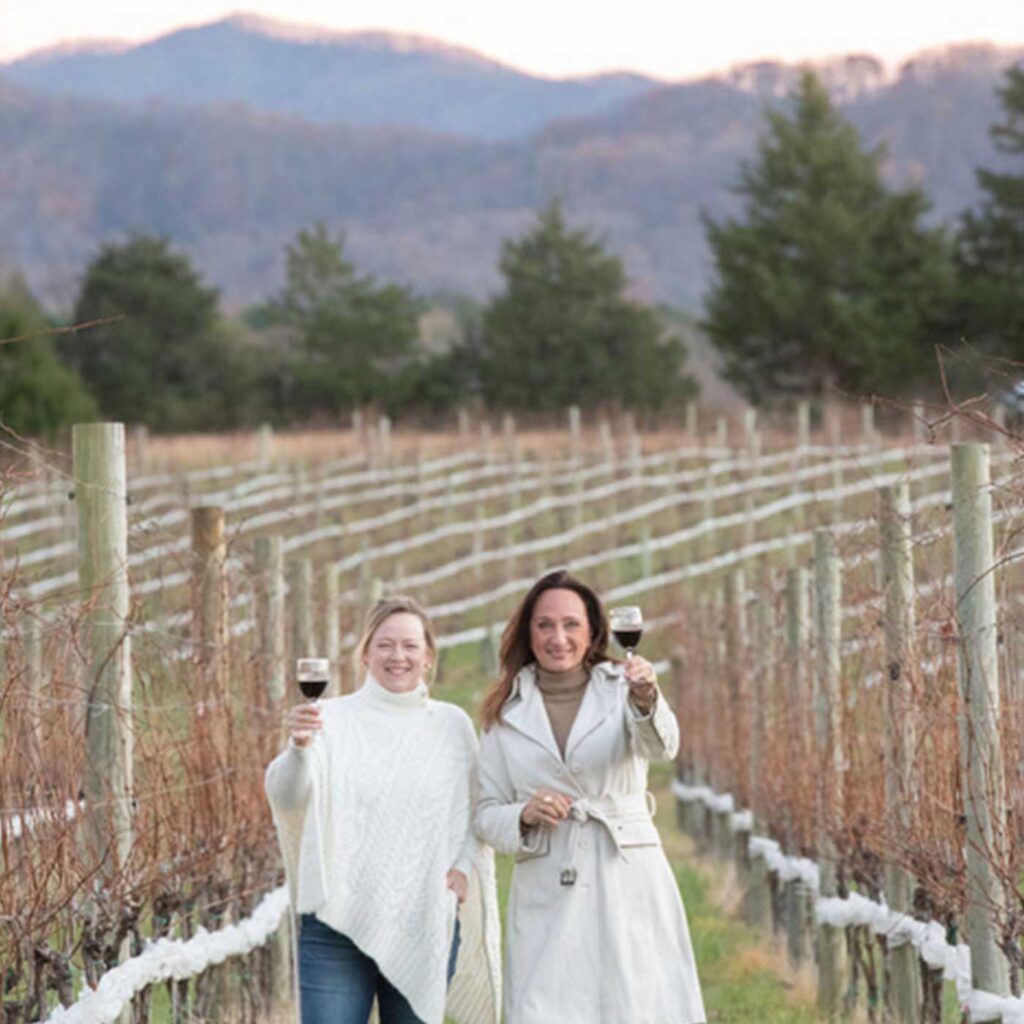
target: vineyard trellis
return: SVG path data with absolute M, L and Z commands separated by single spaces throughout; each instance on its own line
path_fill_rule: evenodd
M 132 598 L 115 648 L 132 651 L 132 699 L 88 693 L 85 651 L 97 585 L 75 588 L 65 513 L 48 514 L 70 475 L 0 495 L 0 556 L 4 565 L 0 769 L 0 889 L 7 1015 L 11 1021 L 113 1019 L 127 1002 L 135 1019 L 224 1019 L 228 1004 L 241 1019 L 257 1020 L 289 982 L 279 869 L 260 788 L 262 769 L 279 742 L 287 652 L 321 646 L 340 661 L 365 602 L 381 587 L 408 587 L 426 596 L 443 634 L 442 688 L 468 686 L 494 667 L 497 625 L 534 572 L 556 559 L 592 576 L 608 600 L 644 596 L 658 654 L 683 653 L 674 673 L 685 737 L 680 817 L 701 841 L 728 853 L 751 883 L 751 917 L 786 931 L 794 958 L 808 955 L 810 892 L 830 937 L 834 968 L 822 999 L 829 1012 L 848 1006 L 858 986 L 903 1015 L 895 989 L 870 979 L 879 962 L 895 966 L 909 947 L 924 950 L 925 970 L 964 962 L 935 932 L 965 919 L 961 784 L 944 760 L 957 705 L 948 652 L 956 636 L 947 451 L 936 444 L 883 443 L 871 416 L 863 418 L 860 444 L 812 443 L 806 414 L 798 414 L 796 435 L 762 433 L 747 415 L 735 449 L 720 418 L 710 445 L 688 434 L 642 437 L 626 425 L 622 453 L 606 423 L 587 436 L 576 412 L 567 435 L 524 436 L 506 422 L 499 444 L 485 431 L 473 451 L 466 421 L 448 451 L 403 461 L 400 436 L 380 427 L 369 454 L 347 451 L 283 473 L 271 455 L 286 442 L 261 433 L 259 458 L 187 474 L 151 473 L 133 480 L 127 551 L 119 567 L 132 576 Z M 905 656 L 876 636 L 892 571 L 875 540 L 877 490 L 914 487 L 915 535 L 931 570 L 913 584 L 926 613 L 911 621 Z M 89 766 L 81 740 L 84 716 L 111 711 L 135 744 L 129 806 L 133 840 L 114 864 L 82 842 L 83 828 L 117 806 L 119 783 L 80 793 Z M 906 795 L 916 773 L 889 787 L 873 756 L 892 746 L 880 708 L 895 659 L 914 688 L 894 710 L 932 744 L 908 748 L 942 782 L 921 811 Z M 1006 980 L 961 990 L 979 1019 L 1016 1020 L 1016 1002 L 979 1003 L 978 989 L 1000 999 L 1019 983 L 1017 906 L 1007 898 L 996 917 Z M 1021 504 L 1014 452 L 994 453 L 1002 592 L 1008 589 Z M 832 543 L 850 601 L 811 628 L 801 618 L 811 583 L 802 562 L 814 542 L 819 569 Z M 1017 675 L 1005 675 L 1010 691 L 999 718 L 1010 780 L 1017 780 L 1021 740 Z M 1016 884 L 1018 836 L 1005 828 L 1003 861 L 977 840 L 972 846 L 1008 893 Z M 778 767 L 809 765 L 824 744 L 846 785 L 816 794 L 814 780 Z M 827 619 L 833 660 L 816 734 L 810 708 Z M 880 908 L 887 866 L 926 906 Z M 1011 589 L 1003 601 L 1001 662 L 1014 665 L 1006 630 L 1017 605 Z M 939 706 L 917 706 L 928 674 Z M 722 705 L 698 681 L 726 686 L 731 698 Z M 864 937 L 870 926 L 886 940 L 881 955 Z M 707 605 L 708 581 L 718 581 L 719 603 Z M 785 644 L 775 643 L 776 622 L 785 622 Z M 128 486 L 110 485 L 124 508 Z M 149 459 L 161 442 L 145 439 Z

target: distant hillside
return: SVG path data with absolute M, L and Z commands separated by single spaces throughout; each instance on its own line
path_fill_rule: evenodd
M 186 250 L 233 304 L 262 298 L 282 284 L 282 247 L 297 229 L 319 219 L 347 232 L 352 256 L 371 271 L 420 289 L 485 295 L 499 284 L 496 265 L 501 239 L 522 230 L 549 196 L 562 195 L 570 219 L 594 226 L 625 259 L 638 295 L 696 310 L 709 276 L 700 210 L 719 216 L 734 208 L 739 162 L 751 155 L 766 102 L 777 102 L 797 70 L 765 63 L 708 80 L 656 88 L 592 117 L 558 120 L 526 139 L 496 142 L 393 127 L 312 123 L 235 104 L 187 107 L 160 101 L 129 105 L 48 96 L 0 82 L 0 264 L 22 266 L 35 288 L 66 305 L 79 275 L 99 242 L 137 228 L 165 233 Z M 1024 54 L 973 46 L 922 56 L 890 75 L 864 57 L 829 63 L 824 75 L 868 141 L 888 144 L 887 174 L 893 183 L 921 182 L 936 201 L 935 218 L 949 220 L 976 200 L 974 169 L 998 164 L 987 131 L 999 111 L 994 91 L 1004 67 Z
M 523 137 L 554 118 L 592 114 L 643 92 L 657 83 L 640 75 L 614 74 L 566 80 L 536 78 L 469 51 L 420 37 L 382 33 L 339 33 L 293 26 L 247 15 L 239 15 L 211 24 L 177 31 L 142 45 L 116 48 L 108 44 L 76 48 L 61 47 L 0 66 L 7 81 L 38 91 L 70 97 L 137 103 L 155 99 L 188 104 L 243 102 L 260 110 L 303 118 L 312 122 L 408 126 L 493 140 Z

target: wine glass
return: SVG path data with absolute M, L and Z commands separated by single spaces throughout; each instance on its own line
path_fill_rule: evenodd
M 640 608 L 636 606 L 623 606 L 610 609 L 609 614 L 610 628 L 617 643 L 624 649 L 627 661 L 631 658 L 642 637 L 643 629 L 643 616 Z
M 297 659 L 296 666 L 296 672 L 298 684 L 302 693 L 310 702 L 314 702 L 321 697 L 328 685 L 330 679 L 329 670 L 330 666 L 329 659 L 317 657 L 307 657 Z

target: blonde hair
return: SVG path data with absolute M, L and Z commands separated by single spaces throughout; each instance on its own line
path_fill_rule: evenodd
M 354 648 L 353 661 L 356 677 L 361 680 L 365 677 L 366 669 L 365 661 L 372 638 L 381 625 L 392 615 L 405 613 L 415 615 L 422 624 L 426 645 L 431 655 L 427 677 L 424 681 L 428 684 L 432 681 L 437 662 L 437 646 L 432 623 L 425 609 L 413 597 L 405 595 L 395 595 L 377 601 L 370 609 L 366 616 L 359 638 Z

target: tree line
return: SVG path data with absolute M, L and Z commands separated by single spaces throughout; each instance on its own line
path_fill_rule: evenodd
M 0 292 L 0 383 L 0 421 L 19 434 L 50 434 L 73 422 L 96 415 L 167 431 L 223 429 L 242 425 L 334 422 L 356 408 L 374 407 L 398 417 L 436 417 L 475 400 L 490 408 L 542 411 L 605 403 L 656 409 L 695 396 L 698 387 L 685 370 L 686 346 L 653 309 L 631 299 L 622 262 L 587 230 L 570 226 L 555 200 L 521 237 L 505 241 L 500 258 L 506 288 L 484 307 L 463 299 L 452 303 L 450 336 L 441 346 L 424 344 L 421 330 L 426 303 L 406 287 L 376 281 L 346 258 L 344 236 L 319 223 L 299 231 L 285 249 L 285 283 L 279 294 L 233 318 L 221 314 L 218 294 L 168 239 L 143 235 L 105 244 L 88 266 L 70 318 L 79 329 L 49 337 L 47 314 L 15 277 Z
M 370 405 L 395 416 L 436 417 L 475 400 L 488 408 L 544 412 L 572 404 L 657 410 L 676 405 L 698 393 L 686 366 L 687 348 L 666 312 L 632 299 L 623 263 L 591 230 L 570 225 L 555 199 L 521 236 L 504 241 L 498 263 L 505 285 L 486 305 L 455 297 L 447 303 L 452 327 L 442 345 L 432 344 L 423 327 L 428 303 L 407 287 L 376 281 L 347 258 L 344 236 L 319 223 L 300 230 L 285 248 L 285 285 L 264 303 L 233 317 L 221 312 L 219 294 L 166 238 L 140 235 L 103 245 L 87 268 L 70 319 L 80 330 L 49 334 L 56 322 L 15 275 L 0 289 L 0 422 L 17 433 L 51 435 L 68 423 L 100 415 L 161 430 L 221 429 L 258 423 L 334 422 L 353 409 Z M 882 179 L 883 148 L 867 148 L 811 72 L 782 106 L 768 110 L 755 156 L 740 168 L 735 217 L 704 220 L 715 274 L 700 323 L 718 353 L 723 374 L 749 401 L 762 406 L 833 391 L 920 397 L 945 385 L 964 395 L 986 390 L 986 366 L 1024 358 L 1024 175 L 978 170 L 983 203 L 951 227 L 928 224 L 929 201 L 923 188 L 888 189 Z M 997 149 L 1015 158 L 1024 153 L 1024 68 L 1010 68 L 999 92 L 1004 118 L 991 129 Z

